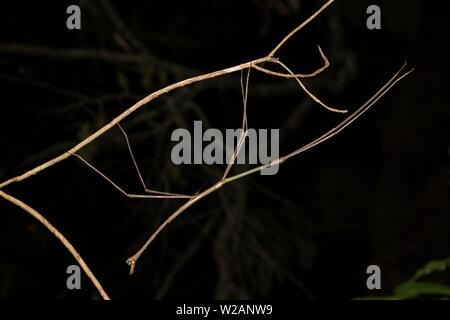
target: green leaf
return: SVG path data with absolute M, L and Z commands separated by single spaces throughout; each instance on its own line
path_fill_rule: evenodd
M 450 287 L 436 283 L 418 282 L 407 282 L 400 285 L 395 289 L 395 296 L 399 299 L 409 299 L 416 298 L 422 295 L 450 296 Z
M 428 263 L 422 268 L 418 270 L 417 270 L 413 278 L 411 279 L 412 281 L 417 280 L 433 272 L 439 271 L 441 272 L 446 270 L 450 265 L 450 258 L 446 258 L 448 259 L 440 260 L 435 260 L 431 261 Z
M 437 296 L 441 299 L 448 299 L 450 296 L 450 287 L 442 284 L 416 281 L 434 272 L 441 272 L 450 269 L 450 258 L 441 260 L 434 260 L 429 262 L 423 267 L 417 270 L 412 278 L 408 281 L 399 285 L 396 287 L 394 296 L 376 297 L 359 297 L 354 299 L 359 300 L 393 300 L 412 299 L 417 298 L 423 295 L 428 295 Z

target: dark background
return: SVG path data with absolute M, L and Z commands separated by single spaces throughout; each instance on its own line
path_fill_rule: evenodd
M 311 72 L 322 64 L 316 46 L 320 43 L 332 66 L 319 76 L 304 83 L 330 106 L 356 109 L 390 78 L 405 60 L 417 70 L 396 86 L 366 114 L 333 139 L 283 164 L 276 176 L 253 175 L 229 184 L 189 209 L 168 227 L 140 258 L 134 275 L 130 277 L 125 262 L 168 215 L 182 205 L 183 200 L 135 200 L 126 198 L 76 158 L 69 159 L 25 181 L 8 186 L 4 189 L 42 213 L 74 244 L 112 298 L 184 299 L 189 298 L 245 299 L 250 298 L 340 299 L 371 295 L 387 295 L 430 259 L 441 259 L 450 256 L 449 217 L 449 172 L 448 35 L 441 1 L 362 1 L 338 0 L 286 44 L 276 55 L 297 72 Z M 286 35 L 326 1 L 274 0 L 222 1 L 61 1 L 55 3 L 4 1 L 0 4 L 0 151 L 0 177 L 2 181 L 24 172 L 65 151 L 149 93 L 179 80 L 263 57 Z M 203 120 L 205 127 L 238 128 L 241 123 L 240 73 L 236 73 L 176 90 L 148 104 L 121 123 L 129 135 L 148 188 L 191 194 L 215 184 L 224 166 L 173 165 L 170 160 L 170 134 L 176 127 L 192 128 L 194 120 Z M 0 198 L 0 298 L 98 298 L 98 292 L 83 273 L 82 291 L 66 290 L 66 267 L 76 261 L 53 235 L 21 209 Z M 329 112 L 310 100 L 292 80 L 279 79 L 253 70 L 250 76 L 248 115 L 250 128 L 280 128 L 280 155 L 289 153 L 338 124 L 345 116 Z M 115 127 L 80 153 L 130 193 L 142 192 L 121 132 Z M 375 292 L 366 289 L 366 269 L 372 263 L 382 267 L 382 290 Z M 66 29 L 66 7 L 71 4 L 81 5 L 82 30 Z M 371 4 L 381 5 L 382 30 L 366 29 L 366 8 Z M 239 172 L 249 168 L 241 164 L 232 170 Z

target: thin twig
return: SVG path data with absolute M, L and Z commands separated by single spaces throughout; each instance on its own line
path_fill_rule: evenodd
M 240 151 L 248 134 L 247 111 L 248 91 L 249 79 L 251 67 L 248 68 L 247 74 L 245 90 L 243 85 L 242 70 L 241 73 L 241 86 L 243 101 L 243 112 L 242 131 L 236 147 L 231 158 L 222 178 L 222 182 L 226 178 L 234 163 L 238 154 Z
M 303 90 L 304 91 L 316 102 L 325 108 L 331 111 L 339 113 L 347 113 L 348 111 L 349 110 L 338 109 L 330 107 L 324 103 L 310 92 L 305 86 L 301 80 L 297 77 L 295 77 L 295 79 Z M 275 62 L 280 65 L 287 71 L 290 73 L 288 74 L 294 75 L 294 73 L 284 64 L 281 61 L 277 60 Z
M 73 155 L 79 159 L 90 168 L 106 180 L 113 186 L 123 194 L 127 197 L 132 198 L 148 199 L 150 198 L 165 199 L 169 198 L 173 199 L 178 198 L 192 198 L 192 196 L 184 195 L 148 195 L 132 194 L 125 191 L 99 170 L 78 154 L 74 153 Z
M 333 0 L 329 0 L 328 2 L 323 5 L 323 6 L 307 19 L 297 27 L 293 30 L 286 36 L 283 39 L 268 55 L 269 57 L 273 57 L 276 52 L 282 47 L 287 40 L 295 34 L 301 29 L 314 19 L 325 9 L 331 4 L 335 1 Z
M 244 91 L 243 74 L 243 70 L 241 70 L 241 88 L 243 100 L 243 105 L 244 109 L 243 114 L 243 119 L 242 128 L 244 131 L 248 129 L 247 112 L 248 89 L 250 73 L 251 69 L 250 67 L 247 72 L 246 82 L 245 86 L 245 90 Z
M 364 113 L 371 107 L 394 86 L 397 82 L 401 80 L 409 74 L 414 71 L 414 67 L 399 77 L 398 76 L 402 70 L 406 67 L 406 61 L 399 70 L 391 79 L 364 104 L 358 109 L 350 116 L 342 122 L 336 127 L 331 130 L 317 139 L 301 148 L 291 153 L 284 157 L 286 159 L 296 155 L 309 149 L 329 139 L 341 131 L 362 115 Z
M 141 183 L 143 187 L 145 192 L 149 193 L 153 193 L 162 195 L 173 196 L 177 196 L 185 198 L 190 198 L 191 196 L 173 193 L 164 192 L 150 189 L 148 189 L 146 185 L 140 172 L 140 170 L 135 159 L 133 151 L 132 151 L 130 142 L 128 136 L 121 126 L 119 125 L 121 124 L 117 124 L 117 125 L 123 134 L 129 151 L 131 157 L 136 170 Z
M 324 62 L 324 65 L 313 72 L 308 74 L 289 74 L 272 71 L 262 67 L 256 65 L 252 67 L 267 74 L 268 74 L 280 77 L 289 78 L 304 78 L 315 77 L 329 67 L 330 64 L 328 59 L 324 53 L 323 52 L 320 46 L 318 46 L 319 51 L 322 58 Z M 277 63 L 278 59 L 274 57 L 273 62 Z
M 128 258 L 126 262 L 130 267 L 130 275 L 134 273 L 135 266 L 139 258 L 146 249 L 153 241 L 162 230 L 172 221 L 176 218 L 188 208 L 201 199 L 205 197 L 209 194 L 221 188 L 224 182 L 219 182 L 214 185 L 208 189 L 197 195 L 196 195 L 183 205 L 164 221 L 150 237 L 142 247 L 132 257 Z
M 256 65 L 252 66 L 254 68 L 259 71 L 272 75 L 280 77 L 290 78 L 294 78 L 298 83 L 302 89 L 306 93 L 316 102 L 330 111 L 340 113 L 346 113 L 349 111 L 347 110 L 338 109 L 330 107 L 324 103 L 318 98 L 309 91 L 306 87 L 298 78 L 304 78 L 314 76 L 320 73 L 324 70 L 329 66 L 329 61 L 328 59 L 319 46 L 319 51 L 323 60 L 324 60 L 324 65 L 320 68 L 310 74 L 295 74 L 284 64 L 280 60 L 276 58 L 271 59 L 270 62 L 278 64 L 286 70 L 288 74 L 276 72 L 267 69 Z
M 31 215 L 36 219 L 58 238 L 62 244 L 66 247 L 76 260 L 80 266 L 85 272 L 97 289 L 102 297 L 106 300 L 110 299 L 108 295 L 103 288 L 90 269 L 77 251 L 67 239 L 45 218 L 41 214 L 31 207 L 20 200 L 0 190 L 0 196 L 21 208 Z

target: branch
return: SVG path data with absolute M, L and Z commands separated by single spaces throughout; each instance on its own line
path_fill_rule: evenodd
M 293 30 L 286 36 L 283 39 L 268 55 L 269 57 L 273 57 L 276 52 L 284 45 L 286 41 L 299 31 L 301 29 L 314 19 L 325 9 L 331 4 L 335 1 L 333 0 L 328 0 L 323 6 L 307 19 L 296 28 Z
M 330 64 L 328 59 L 324 53 L 323 52 L 320 46 L 318 46 L 319 52 L 324 62 L 324 65 L 313 72 L 308 74 L 294 74 L 288 73 L 290 74 L 275 72 L 259 66 L 252 66 L 256 69 L 265 73 L 276 76 L 280 77 L 289 78 L 306 78 L 313 77 L 319 74 L 329 67 Z M 272 62 L 279 63 L 278 59 L 274 58 Z
M 304 91 L 316 102 L 325 108 L 331 111 L 341 113 L 346 113 L 349 111 L 347 110 L 338 109 L 330 107 L 325 104 L 319 99 L 310 92 L 300 80 L 298 77 L 295 77 L 295 79 L 303 90 Z M 278 63 L 280 65 L 293 76 L 294 76 L 294 73 L 284 64 L 281 61 L 277 60 L 276 63 Z
M 76 260 L 80 266 L 85 272 L 97 289 L 101 295 L 105 300 L 111 300 L 107 294 L 104 290 L 101 285 L 80 255 L 77 251 L 67 239 L 45 218 L 39 213 L 37 211 L 18 199 L 0 190 L 0 196 L 21 208 L 31 215 L 47 228 L 50 232 L 54 234 L 62 244 L 66 247 Z

